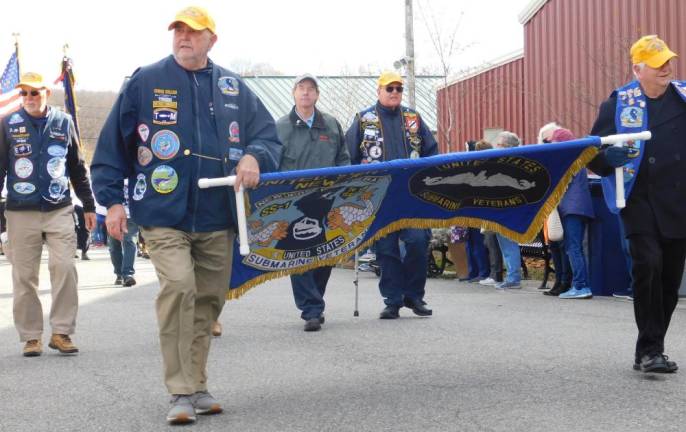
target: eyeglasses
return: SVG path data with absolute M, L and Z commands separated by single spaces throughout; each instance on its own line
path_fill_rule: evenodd
M 25 97 L 30 94 L 32 96 L 37 96 L 41 93 L 40 92 L 39 90 L 33 90 L 29 92 L 25 90 L 22 90 L 19 92 L 20 96 Z
M 403 86 L 388 86 L 384 89 L 389 93 L 393 93 L 394 90 L 399 93 L 402 93 L 403 91 Z

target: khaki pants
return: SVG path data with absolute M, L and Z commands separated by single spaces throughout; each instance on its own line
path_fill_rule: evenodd
M 73 207 L 70 205 L 50 212 L 6 210 L 9 255 L 12 266 L 14 323 L 22 342 L 33 339 L 41 339 L 43 331 L 43 310 L 38 295 L 40 262 L 43 245 L 43 233 L 49 251 L 48 266 L 51 283 L 52 304 L 49 318 L 53 334 L 73 334 L 78 310 L 77 275 L 74 259 L 76 248 L 76 237 L 73 216 Z
M 188 394 L 207 390 L 207 377 L 206 366 L 210 345 L 211 325 L 218 317 L 223 307 L 231 273 L 234 233 L 226 230 L 206 233 L 189 233 L 169 228 L 155 227 L 140 227 L 160 284 L 160 289 L 156 302 L 156 308 L 164 367 L 164 377 L 166 386 L 170 394 Z

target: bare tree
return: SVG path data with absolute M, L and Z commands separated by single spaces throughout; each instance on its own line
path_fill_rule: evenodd
M 431 6 L 431 1 L 426 1 L 418 0 L 418 4 L 421 18 L 425 26 L 433 47 L 439 60 L 440 75 L 442 75 L 444 87 L 448 87 L 448 78 L 451 74 L 453 61 L 456 55 L 468 48 L 471 44 L 463 45 L 456 39 L 464 16 L 464 11 L 460 11 L 456 18 L 451 14 L 451 18 L 455 24 L 446 29 L 442 22 L 437 19 L 437 15 Z M 451 104 L 445 103 L 444 105 L 447 110 L 447 124 L 443 124 L 438 130 L 446 145 L 447 153 L 457 149 L 457 144 L 453 147 L 450 141 L 450 136 L 455 122 Z

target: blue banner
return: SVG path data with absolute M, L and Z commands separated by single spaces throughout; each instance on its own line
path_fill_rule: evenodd
M 573 176 L 596 155 L 600 140 L 597 136 L 568 142 L 465 153 L 454 153 L 418 159 L 405 159 L 373 164 L 263 174 L 257 188 L 246 192 L 246 207 L 250 252 L 248 256 L 240 256 L 236 244 L 228 298 L 237 298 L 254 286 L 271 279 L 342 261 L 384 235 L 405 228 L 447 227 L 453 225 L 488 228 L 521 243 L 531 241 L 540 230 L 546 217 L 557 205 Z
M 62 62 L 62 69 L 61 74 L 58 80 L 62 82 L 64 90 L 64 103 L 66 111 L 71 115 L 74 123 L 77 135 L 80 137 L 80 133 L 79 124 L 77 116 L 77 105 L 75 89 L 75 76 L 73 72 L 73 63 L 71 58 L 64 56 Z

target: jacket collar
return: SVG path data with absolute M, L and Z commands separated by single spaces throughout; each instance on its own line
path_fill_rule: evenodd
M 295 104 L 289 113 L 289 117 L 290 121 L 293 126 L 302 126 L 306 127 L 305 121 L 300 118 L 295 109 Z M 321 112 L 315 107 L 314 110 L 314 117 L 312 127 L 313 128 L 323 129 L 325 126 Z
M 378 101 L 377 100 L 376 107 L 378 112 L 391 116 L 395 116 L 399 114 L 401 111 L 401 105 L 395 108 L 389 108 L 384 106 Z

